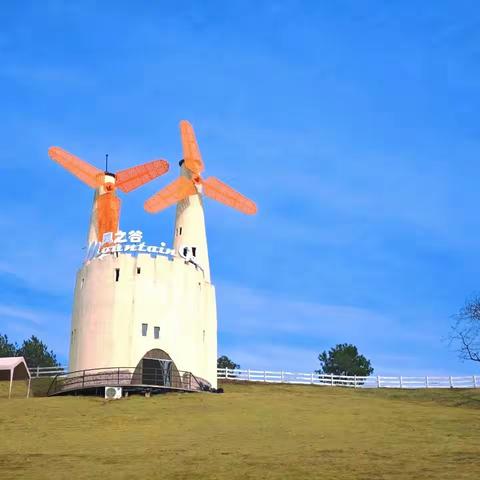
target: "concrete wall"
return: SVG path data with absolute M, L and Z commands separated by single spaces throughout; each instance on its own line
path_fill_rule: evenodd
M 106 367 L 135 367 L 148 351 L 155 348 L 161 349 L 168 353 L 179 370 L 189 371 L 211 383 L 213 387 L 217 386 L 216 364 L 217 354 L 217 327 L 215 290 L 213 285 L 206 281 L 203 272 L 179 257 L 172 260 L 161 256 L 153 258 L 148 255 L 131 256 L 127 254 L 110 254 L 101 259 L 97 258 L 86 263 L 77 274 L 72 324 L 69 371 Z M 160 327 L 160 339 L 154 339 L 154 326 Z M 142 336 L 142 323 L 148 324 L 147 337 Z M 116 268 L 120 276 L 116 282 Z

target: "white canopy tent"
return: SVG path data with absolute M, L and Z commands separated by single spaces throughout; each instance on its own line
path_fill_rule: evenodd
M 11 396 L 13 380 L 18 379 L 28 380 L 27 398 L 29 397 L 31 381 L 31 377 L 30 372 L 24 358 L 22 357 L 7 357 L 3 358 L 0 358 L 0 381 L 5 380 L 10 380 L 9 391 L 9 399 Z

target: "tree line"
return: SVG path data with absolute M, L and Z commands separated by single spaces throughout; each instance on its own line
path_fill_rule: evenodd
M 24 340 L 21 345 L 9 341 L 7 335 L 0 335 L 0 357 L 9 357 L 22 356 L 30 368 L 39 366 L 50 367 L 59 366 L 56 356 L 53 351 L 48 349 L 47 345 L 37 337 L 33 335 L 28 339 Z
M 370 376 L 374 371 L 370 361 L 365 356 L 360 354 L 356 346 L 347 343 L 338 344 L 330 349 L 319 354 L 318 359 L 320 363 L 320 369 L 314 371 L 319 374 L 354 376 Z M 217 362 L 217 368 L 240 369 L 240 365 L 236 363 L 227 356 L 220 356 Z
M 347 343 L 337 345 L 328 351 L 324 351 L 318 356 L 321 366 L 321 368 L 315 372 L 326 374 L 367 376 L 374 372 L 370 361 L 358 353 L 357 347 Z M 0 335 L 0 357 L 11 357 L 20 356 L 24 357 L 27 364 L 31 369 L 38 366 L 47 367 L 51 367 L 60 366 L 55 353 L 42 341 L 34 335 L 23 341 L 21 345 L 9 341 L 7 335 Z M 224 355 L 218 358 L 217 363 L 217 368 L 239 369 L 241 366 Z

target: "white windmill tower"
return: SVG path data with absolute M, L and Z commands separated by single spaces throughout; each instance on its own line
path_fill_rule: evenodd
M 211 282 L 207 238 L 206 233 L 203 196 L 207 196 L 250 216 L 258 211 L 255 203 L 215 177 L 202 178 L 201 173 L 205 169 L 192 125 L 183 119 L 180 123 L 180 130 L 183 153 L 183 158 L 180 162 L 180 176 L 146 201 L 144 207 L 147 212 L 156 213 L 172 205 L 177 204 L 174 235 L 174 248 L 187 264 L 193 265 L 201 275 L 202 281 L 198 284 L 206 295 L 199 308 L 192 310 L 192 317 L 189 321 L 193 332 L 198 332 L 200 341 L 191 347 L 196 351 L 191 360 L 192 366 L 191 371 L 195 373 L 194 365 L 204 365 L 204 371 L 208 372 L 206 378 L 216 386 L 216 370 L 217 348 L 217 328 L 215 290 Z M 187 299 L 189 293 L 184 292 Z

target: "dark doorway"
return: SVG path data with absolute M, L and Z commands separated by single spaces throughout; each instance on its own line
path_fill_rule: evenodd
M 147 385 L 172 386 L 172 368 L 173 362 L 170 360 L 166 360 L 150 358 L 143 358 L 142 363 L 142 384 Z
M 145 353 L 136 366 L 134 374 L 132 378 L 132 384 L 153 384 L 157 379 L 161 387 L 164 383 L 166 387 L 176 388 L 183 388 L 183 382 L 182 377 L 175 364 L 175 363 L 168 353 L 160 349 L 151 349 Z M 160 370 L 157 372 L 154 370 Z

